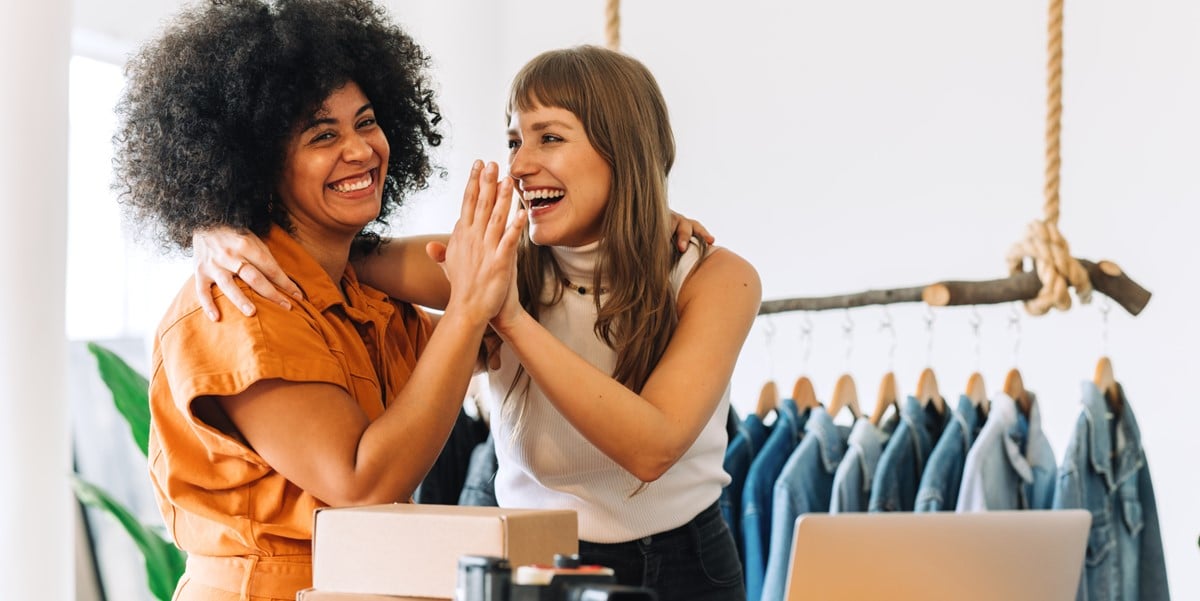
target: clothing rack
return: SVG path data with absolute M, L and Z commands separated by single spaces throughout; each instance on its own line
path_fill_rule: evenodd
M 931 306 L 947 306 L 993 304 L 1035 299 L 1044 285 L 1035 271 L 1025 271 L 1006 278 L 982 281 L 943 281 L 926 285 L 903 288 L 870 290 L 856 293 L 819 297 L 805 297 L 768 300 L 761 303 L 759 315 L 793 311 L 816 311 L 900 303 L 923 302 Z M 1117 265 L 1110 261 L 1093 262 L 1085 259 L 1076 259 L 1088 274 L 1093 288 L 1109 297 L 1132 315 L 1137 316 L 1149 302 L 1151 293 L 1131 278 Z

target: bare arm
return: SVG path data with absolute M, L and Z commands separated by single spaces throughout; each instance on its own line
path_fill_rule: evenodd
M 424 251 L 429 242 L 445 244 L 447 235 L 430 235 L 387 239 L 377 252 L 355 261 L 355 267 L 361 280 L 395 298 L 434 309 L 444 309 L 450 293 L 449 284 L 437 263 Z M 685 251 L 693 235 L 703 238 L 711 244 L 714 238 L 700 222 L 672 212 L 674 220 L 677 244 Z
M 492 325 L 558 411 L 593 445 L 643 482 L 660 478 L 691 446 L 715 410 L 731 378 L 736 361 L 761 302 L 761 284 L 754 268 L 740 257 L 722 248 L 700 263 L 679 292 L 679 324 L 663 356 L 638 395 L 576 354 L 523 310 L 508 301 Z
M 259 238 L 252 233 L 226 228 L 214 228 L 195 232 L 193 236 L 196 294 L 207 315 L 214 321 L 220 320 L 220 311 L 213 298 L 211 287 L 215 284 L 245 315 L 250 316 L 256 311 L 253 301 L 235 282 L 234 277 L 241 278 L 261 297 L 289 309 L 288 297 L 300 298 L 300 291 L 283 271 Z M 356 260 L 354 264 L 360 280 L 400 300 L 440 310 L 445 308 L 450 297 L 449 282 L 440 267 L 424 250 L 430 242 L 445 244 L 449 236 L 442 234 L 386 239 L 377 252 Z M 673 212 L 677 242 L 684 251 L 692 236 L 700 236 L 712 244 L 713 236 L 698 222 Z
M 435 460 L 452 427 L 463 400 L 474 365 L 475 356 L 489 319 L 501 308 L 515 273 L 515 254 L 524 219 L 506 228 L 511 184 L 507 179 L 497 184 L 494 163 L 481 173 L 474 169 L 464 200 L 462 214 L 444 252 L 445 277 L 454 285 L 446 311 L 406 384 L 392 399 L 383 415 L 371 422 L 348 393 L 335 385 L 274 380 L 260 381 L 238 395 L 217 398 L 240 434 L 270 465 L 297 485 L 330 505 L 381 503 L 408 499 Z
M 425 249 L 431 241 L 445 245 L 448 240 L 448 235 L 429 235 L 388 239 L 380 246 L 379 251 L 354 261 L 354 265 L 360 280 L 386 293 L 391 297 L 423 306 L 441 310 L 445 308 L 450 297 L 450 284 L 438 263 L 429 257 Z

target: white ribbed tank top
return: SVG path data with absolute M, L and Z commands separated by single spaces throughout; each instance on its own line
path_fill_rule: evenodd
M 729 404 L 728 385 L 718 406 L 691 448 L 661 477 L 634 494 L 642 483 L 592 445 L 557 411 L 534 382 L 521 382 L 501 409 L 519 367 L 515 355 L 506 346 L 501 348 L 501 367 L 489 372 L 489 411 L 499 467 L 494 488 L 499 506 L 575 510 L 579 519 L 579 535 L 582 540 L 603 543 L 630 541 L 680 526 L 717 500 L 723 487 L 731 480 L 722 467 L 727 441 L 725 425 Z M 605 373 L 613 373 L 616 353 L 593 333 L 596 311 L 592 295 L 568 289 L 556 305 L 543 309 L 538 321 L 572 350 Z M 576 248 L 553 247 L 554 255 L 566 278 L 591 289 L 599 242 Z M 698 245 L 692 244 L 671 274 L 672 289 L 677 298 L 682 284 L 700 258 Z M 521 423 L 514 432 L 514 419 Z M 524 399 L 517 398 L 528 389 Z

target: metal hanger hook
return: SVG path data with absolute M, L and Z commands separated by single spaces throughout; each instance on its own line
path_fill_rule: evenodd
M 810 313 L 806 312 L 802 314 L 804 319 L 801 324 L 800 334 L 800 338 L 803 349 L 803 367 L 806 372 L 813 344 L 813 324 Z
M 926 365 L 932 365 L 932 354 L 934 337 L 933 334 L 933 325 L 935 320 L 935 316 L 931 306 L 926 305 L 926 313 L 924 317 L 927 339 L 927 348 Z
M 968 322 L 972 329 L 974 340 L 974 347 L 976 362 L 976 371 L 981 371 L 981 356 L 982 352 L 981 335 L 980 331 L 982 322 L 982 316 L 979 311 L 977 305 L 972 305 L 972 311 Z
M 897 337 L 890 312 L 885 304 L 882 307 L 882 318 L 879 327 L 879 331 L 888 331 L 890 338 L 890 342 L 888 354 L 888 368 L 890 372 L 894 367 L 894 359 L 897 346 Z
M 771 380 L 775 379 L 775 372 L 773 347 L 773 343 L 777 329 L 773 317 L 768 314 L 763 330 L 765 342 L 766 354 L 768 369 L 768 376 Z
M 1101 333 L 1102 353 L 1107 356 L 1109 353 L 1109 314 L 1111 310 L 1111 302 L 1108 297 L 1103 296 L 1098 308 L 1100 312 L 1102 323 Z
M 850 361 L 853 348 L 853 337 L 854 323 L 851 317 L 849 308 L 845 309 L 844 318 L 842 325 L 842 330 L 845 343 L 845 355 L 844 357 L 845 367 L 844 371 L 849 371 Z
M 1009 328 L 1014 334 L 1013 347 L 1013 365 L 1016 366 L 1018 362 L 1019 352 L 1021 341 L 1021 329 L 1020 314 L 1017 308 L 1017 304 L 1021 301 L 1017 301 L 1010 305 L 1011 311 L 1008 322 Z

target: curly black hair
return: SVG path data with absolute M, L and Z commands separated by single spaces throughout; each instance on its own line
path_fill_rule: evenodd
M 408 193 L 425 188 L 434 170 L 427 149 L 440 144 L 442 137 L 436 127 L 441 119 L 426 73 L 431 59 L 409 35 L 391 22 L 384 8 L 366 0 L 214 0 L 183 12 L 159 38 L 142 48 L 126 65 L 127 86 L 116 108 L 119 124 L 114 139 L 115 188 L 129 218 L 140 227 L 149 222 L 164 248 L 189 249 L 195 229 L 223 225 L 265 234 L 272 224 L 291 226 L 282 205 L 273 200 L 289 137 L 297 123 L 312 116 L 332 92 L 353 80 L 373 103 L 377 120 L 391 147 L 380 216 L 361 231 L 356 249 L 375 247 L 380 239 L 375 230 Z

